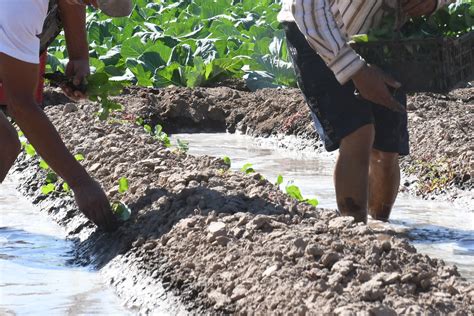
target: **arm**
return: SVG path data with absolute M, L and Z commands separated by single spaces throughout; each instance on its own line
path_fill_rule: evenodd
M 85 6 L 81 5 L 72 4 L 65 0 L 59 0 L 60 16 L 64 26 L 69 62 L 66 68 L 66 75 L 73 78 L 73 84 L 79 86 L 90 72 L 89 65 L 89 57 L 87 37 L 85 25 L 86 13 Z M 63 87 L 64 92 L 70 97 L 74 99 L 78 99 L 86 96 L 78 91 L 74 91 L 69 87 Z
M 293 15 L 296 23 L 312 48 L 318 53 L 335 75 L 336 78 L 342 85 L 352 79 L 358 91 L 363 98 L 382 106 L 384 106 L 394 111 L 403 112 L 405 111 L 403 106 L 393 98 L 387 86 L 398 88 L 402 85 L 376 67 L 366 64 L 364 60 L 348 45 L 347 39 L 340 30 L 330 9 L 329 0 L 295 0 L 292 9 Z
M 328 66 L 334 73 L 338 81 L 343 84 L 350 80 L 352 76 L 365 65 L 365 61 L 347 44 L 347 38 L 343 35 L 338 26 L 330 9 L 329 0 L 295 0 L 292 10 L 295 21 L 301 31 L 305 36 L 311 47 L 315 49 Z

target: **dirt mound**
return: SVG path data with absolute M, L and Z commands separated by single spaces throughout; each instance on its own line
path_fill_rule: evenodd
M 316 150 L 323 150 L 313 127 L 309 112 L 299 89 L 265 89 L 254 92 L 241 91 L 226 87 L 190 89 L 185 88 L 150 89 L 130 88 L 119 100 L 125 105 L 126 111 L 132 117 L 141 117 L 150 125 L 161 124 L 167 133 L 188 132 L 239 132 L 258 137 L 293 135 L 305 140 L 311 140 L 308 145 Z M 426 196 L 434 197 L 441 193 L 447 198 L 455 198 L 458 194 L 470 195 L 474 189 L 474 145 L 472 137 L 474 133 L 474 88 L 456 90 L 447 95 L 433 94 L 417 94 L 410 96 L 408 106 L 411 141 L 411 155 L 402 159 L 403 172 L 407 177 L 404 189 Z
M 455 268 L 420 254 L 404 239 L 385 229 L 383 234 L 362 224 L 354 224 L 351 218 L 338 217 L 335 211 L 318 209 L 293 200 L 258 174 L 247 175 L 228 171 L 228 167 L 221 159 L 209 157 L 194 157 L 174 149 L 168 149 L 133 122 L 138 114 L 148 120 L 157 120 L 166 116 L 179 122 L 180 117 L 186 118 L 191 127 L 204 118 L 193 111 L 206 103 L 208 113 L 214 109 L 216 121 L 232 116 L 233 109 L 198 101 L 203 90 L 171 89 L 155 91 L 136 91 L 137 95 L 122 98 L 129 106 L 126 112 L 106 123 L 99 122 L 93 113 L 98 110 L 90 103 L 73 106 L 48 108 L 47 112 L 63 138 L 73 151 L 85 155 L 84 165 L 103 185 L 112 201 L 124 201 L 132 211 L 132 216 L 116 233 L 106 234 L 96 231 L 75 208 L 72 197 L 59 189 L 45 197 L 39 189 L 45 182 L 46 172 L 39 168 L 37 158 L 30 158 L 25 154 L 17 161 L 14 172 L 21 182 L 20 190 L 51 215 L 77 240 L 77 262 L 99 266 L 127 305 L 143 312 L 166 310 L 174 312 L 186 309 L 196 312 L 241 313 L 317 313 L 326 312 L 340 314 L 361 311 L 377 314 L 455 312 L 460 315 L 474 314 L 474 286 L 460 278 Z M 236 90 L 216 88 L 207 90 L 205 98 L 226 101 Z M 117 184 L 121 176 L 129 180 L 129 191 L 119 194 Z M 184 107 L 183 96 L 194 95 L 194 107 Z M 278 100 L 289 100 L 295 92 L 281 91 Z M 264 92 L 253 95 L 254 100 L 263 100 Z M 272 99 L 272 103 L 284 112 L 286 108 Z M 244 111 L 258 111 L 248 104 Z M 155 102 L 163 105 L 158 109 Z

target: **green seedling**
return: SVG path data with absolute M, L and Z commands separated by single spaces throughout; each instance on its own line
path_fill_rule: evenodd
M 123 177 L 119 179 L 118 186 L 118 192 L 122 194 L 128 191 L 129 187 L 129 182 L 127 178 L 125 177 Z
M 130 218 L 131 214 L 131 210 L 130 209 L 125 203 L 121 202 L 114 202 L 112 205 L 112 211 L 118 219 L 122 221 L 126 221 Z
M 305 199 L 303 196 L 299 187 L 289 182 L 286 187 L 285 189 L 287 194 L 291 197 L 297 200 L 297 201 L 307 203 L 311 205 L 316 207 L 319 203 L 317 199 Z
M 227 156 L 225 156 L 222 158 L 224 163 L 230 168 L 231 166 L 231 159 Z
M 128 83 L 124 81 L 111 81 L 109 75 L 104 72 L 97 72 L 87 77 L 86 84 L 82 84 L 78 86 L 74 85 L 71 78 L 67 77 L 64 73 L 57 71 L 56 72 L 44 74 L 44 77 L 54 86 L 66 86 L 70 88 L 74 91 L 79 91 L 87 95 L 87 96 L 90 101 L 97 102 L 101 105 L 101 107 L 98 113 L 100 120 L 106 120 L 111 112 L 123 109 L 122 105 L 109 99 L 110 96 L 116 96 L 120 94 L 123 89 Z
M 283 182 L 283 177 L 282 175 L 278 175 L 277 178 L 276 182 L 275 183 L 276 186 L 280 186 Z
M 177 147 L 179 152 L 187 153 L 189 150 L 189 142 L 187 141 L 183 141 L 179 139 L 177 139 Z
M 246 174 L 250 174 L 255 172 L 254 167 L 253 169 L 253 164 L 249 163 L 247 163 L 242 166 L 241 171 L 245 173 Z

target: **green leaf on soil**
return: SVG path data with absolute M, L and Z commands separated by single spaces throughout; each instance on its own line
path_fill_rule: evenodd
M 62 185 L 62 188 L 64 192 L 69 193 L 71 190 L 69 186 L 65 181 Z
M 119 193 L 125 193 L 129 188 L 129 182 L 127 178 L 125 177 L 123 177 L 119 179 L 119 190 L 118 188 Z
M 253 173 L 256 171 L 253 169 L 253 165 L 251 163 L 247 163 L 242 166 L 241 171 L 247 174 Z
M 41 190 L 42 194 L 47 195 L 54 191 L 55 191 L 55 185 L 51 183 L 50 183 L 46 185 L 43 185 L 41 188 Z
M 319 201 L 316 199 L 307 199 L 305 202 L 315 207 L 319 204 Z
M 123 221 L 127 221 L 130 217 L 131 215 L 131 211 L 129 207 L 125 204 L 122 202 L 114 202 L 112 205 L 112 209 L 113 213 L 117 216 L 119 220 Z
M 290 196 L 294 198 L 299 201 L 303 201 L 304 199 L 298 186 L 294 185 L 290 185 L 286 186 L 286 193 Z
M 39 163 L 39 167 L 45 170 L 48 170 L 50 168 L 48 164 L 42 159 L 41 159 Z
M 231 166 L 231 161 L 230 157 L 226 156 L 225 156 L 222 158 L 224 163 L 230 168 Z
M 275 185 L 279 186 L 280 185 L 283 183 L 283 177 L 282 175 L 278 175 L 277 178 Z
M 34 157 L 36 154 L 36 150 L 34 148 L 31 144 L 28 144 L 25 146 L 25 150 L 27 154 L 31 157 Z
M 86 158 L 81 154 L 77 154 L 73 157 L 78 161 L 82 161 Z
M 58 177 L 57 174 L 51 171 L 49 172 L 48 173 L 46 177 L 46 183 L 53 184 L 51 183 L 56 183 L 58 181 Z

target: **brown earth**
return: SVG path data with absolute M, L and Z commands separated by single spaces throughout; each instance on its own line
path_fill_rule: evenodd
M 76 209 L 71 195 L 61 191 L 59 181 L 58 191 L 46 196 L 41 194 L 40 187 L 45 183 L 46 171 L 39 169 L 37 157 L 31 158 L 23 153 L 12 170 L 20 184 L 19 189 L 62 225 L 77 242 L 77 262 L 94 265 L 100 268 L 127 306 L 144 313 L 155 311 L 182 312 L 283 314 L 328 313 L 348 315 L 363 311 L 376 315 L 453 313 L 457 315 L 474 315 L 474 285 L 460 277 L 455 267 L 417 253 L 408 241 L 386 226 L 376 223 L 371 226 L 353 223 L 351 218 L 338 217 L 335 211 L 319 209 L 293 200 L 259 175 L 229 172 L 223 160 L 210 157 L 194 157 L 174 149 L 168 149 L 133 122 L 139 116 L 149 122 L 162 123 L 169 131 L 200 130 L 204 125 L 215 131 L 242 129 L 254 135 L 273 135 L 280 131 L 305 137 L 314 137 L 301 100 L 295 90 L 267 90 L 252 94 L 225 88 L 191 90 L 174 88 L 156 91 L 130 90 L 130 96 L 120 97 L 128 110 L 106 123 L 100 121 L 92 114 L 98 109 L 91 103 L 51 107 L 45 110 L 72 151 L 85 155 L 84 165 L 103 185 L 112 201 L 124 201 L 132 211 L 132 216 L 116 233 L 106 234 L 96 230 Z M 127 177 L 131 186 L 126 193 L 118 193 L 117 184 L 120 177 Z M 289 103 L 300 110 L 290 109 Z

